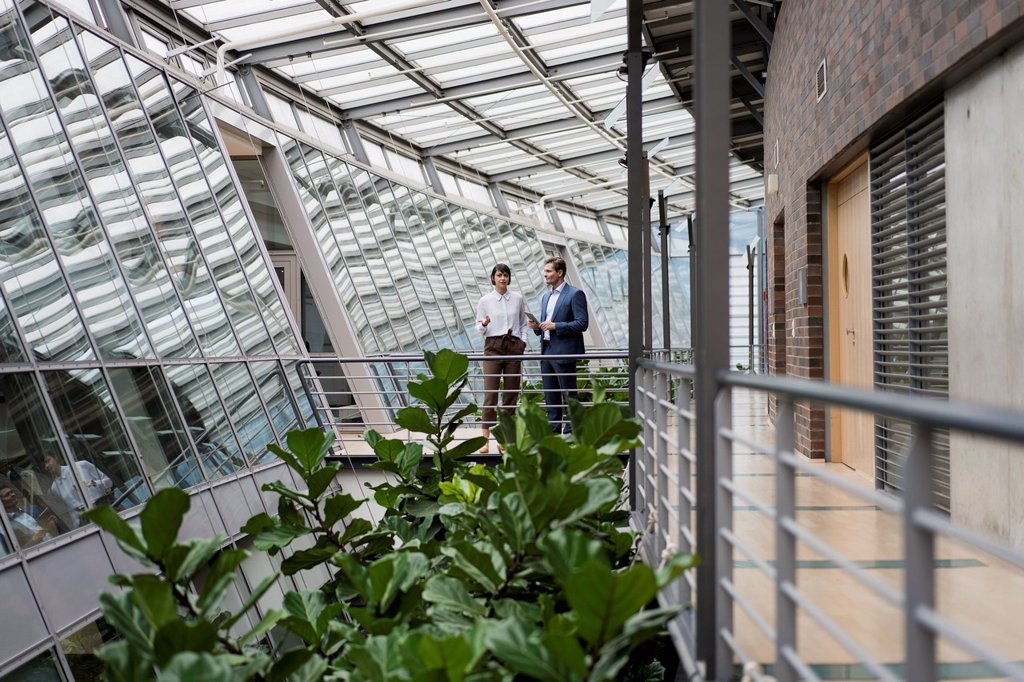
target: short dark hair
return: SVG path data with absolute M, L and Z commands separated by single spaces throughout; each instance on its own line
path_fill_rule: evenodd
M 501 272 L 507 275 L 510 282 L 512 277 L 510 268 L 507 264 L 501 263 L 497 263 L 492 269 L 490 276 L 490 280 L 493 286 L 496 273 Z
M 544 265 L 552 264 L 556 272 L 561 272 L 564 276 L 566 272 L 566 264 L 565 260 L 560 257 L 549 257 L 544 261 Z

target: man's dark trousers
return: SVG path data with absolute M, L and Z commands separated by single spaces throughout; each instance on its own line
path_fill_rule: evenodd
M 560 360 L 556 359 L 545 359 L 543 354 L 540 363 L 548 418 L 555 433 L 571 433 L 571 424 L 569 420 L 567 405 L 567 399 L 577 399 L 577 362 L 573 359 Z M 546 353 L 549 342 L 542 341 L 541 352 Z

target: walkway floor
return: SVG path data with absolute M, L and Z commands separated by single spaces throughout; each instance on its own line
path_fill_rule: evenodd
M 988 555 L 953 541 L 940 541 L 937 546 L 936 593 L 940 614 L 982 641 L 996 654 L 1014 662 L 1024 660 L 1024 573 Z M 807 473 L 797 473 L 797 517 L 799 524 L 881 583 L 903 593 L 905 576 L 901 519 Z M 798 544 L 797 588 L 830 620 L 841 627 L 863 652 L 902 678 L 904 627 L 902 612 L 805 544 Z M 879 676 L 857 661 L 858 657 L 833 637 L 803 609 L 798 620 L 798 653 L 823 680 L 879 680 Z M 773 460 L 767 454 L 736 445 L 734 449 L 734 476 L 737 487 L 765 505 L 774 506 L 775 480 Z M 775 586 L 751 558 L 737 552 L 734 558 L 734 577 L 740 593 L 767 623 L 774 624 Z M 763 560 L 774 560 L 775 523 L 750 504 L 736 502 L 734 509 L 735 530 L 740 540 Z M 741 390 L 734 398 L 734 429 L 750 439 L 769 447 L 774 445 L 774 430 L 768 418 L 765 399 Z M 979 661 L 979 657 L 946 641 L 939 641 L 940 679 L 1008 679 Z M 774 645 L 743 609 L 735 607 L 737 637 L 745 655 L 770 667 L 775 658 Z M 821 469 L 869 488 L 874 486 L 870 478 L 841 464 L 819 463 Z

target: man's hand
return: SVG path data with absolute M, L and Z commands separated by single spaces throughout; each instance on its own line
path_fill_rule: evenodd
M 555 322 L 549 321 L 544 321 L 539 324 L 539 328 L 544 331 L 551 331 L 555 330 L 556 326 Z
M 528 319 L 528 324 L 529 328 L 533 329 L 537 329 L 541 328 L 537 321 L 534 319 Z

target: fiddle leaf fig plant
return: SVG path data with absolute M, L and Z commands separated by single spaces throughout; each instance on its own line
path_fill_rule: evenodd
M 148 502 L 137 529 L 107 507 L 88 512 L 88 517 L 114 536 L 144 570 L 110 579 L 121 590 L 100 596 L 103 615 L 122 637 L 100 650 L 108 679 L 423 681 L 548 680 L 560 682 L 663 678 L 667 661 L 655 660 L 646 642 L 661 635 L 677 610 L 650 608 L 659 591 L 695 564 L 695 557 L 679 555 L 657 568 L 638 562 L 637 533 L 629 529 L 621 455 L 636 445 L 641 425 L 596 386 L 593 407 L 569 406 L 574 436 L 554 435 L 541 407 L 528 401 L 501 415 L 493 432 L 504 447 L 502 459 L 486 464 L 464 461 L 483 444 L 482 438 L 464 438 L 463 426 L 478 407 L 460 402 L 470 372 L 467 357 L 448 350 L 424 354 L 428 372 L 409 383 L 410 405 L 396 411 L 395 424 L 423 441 L 390 438 L 370 429 L 364 437 L 378 459 L 371 466 L 388 476 L 363 499 L 336 487 L 344 478 L 340 463 L 329 458 L 334 436 L 313 428 L 287 434 L 286 447 L 268 446 L 304 483 L 304 488 L 277 481 L 262 487 L 277 496 L 276 514 L 257 513 L 242 528 L 246 541 L 231 544 L 224 537 L 178 540 L 190 499 L 182 490 L 163 489 Z M 279 568 L 257 585 L 239 606 L 227 606 L 239 568 L 256 553 L 266 553 Z M 375 523 L 359 514 L 373 504 Z

